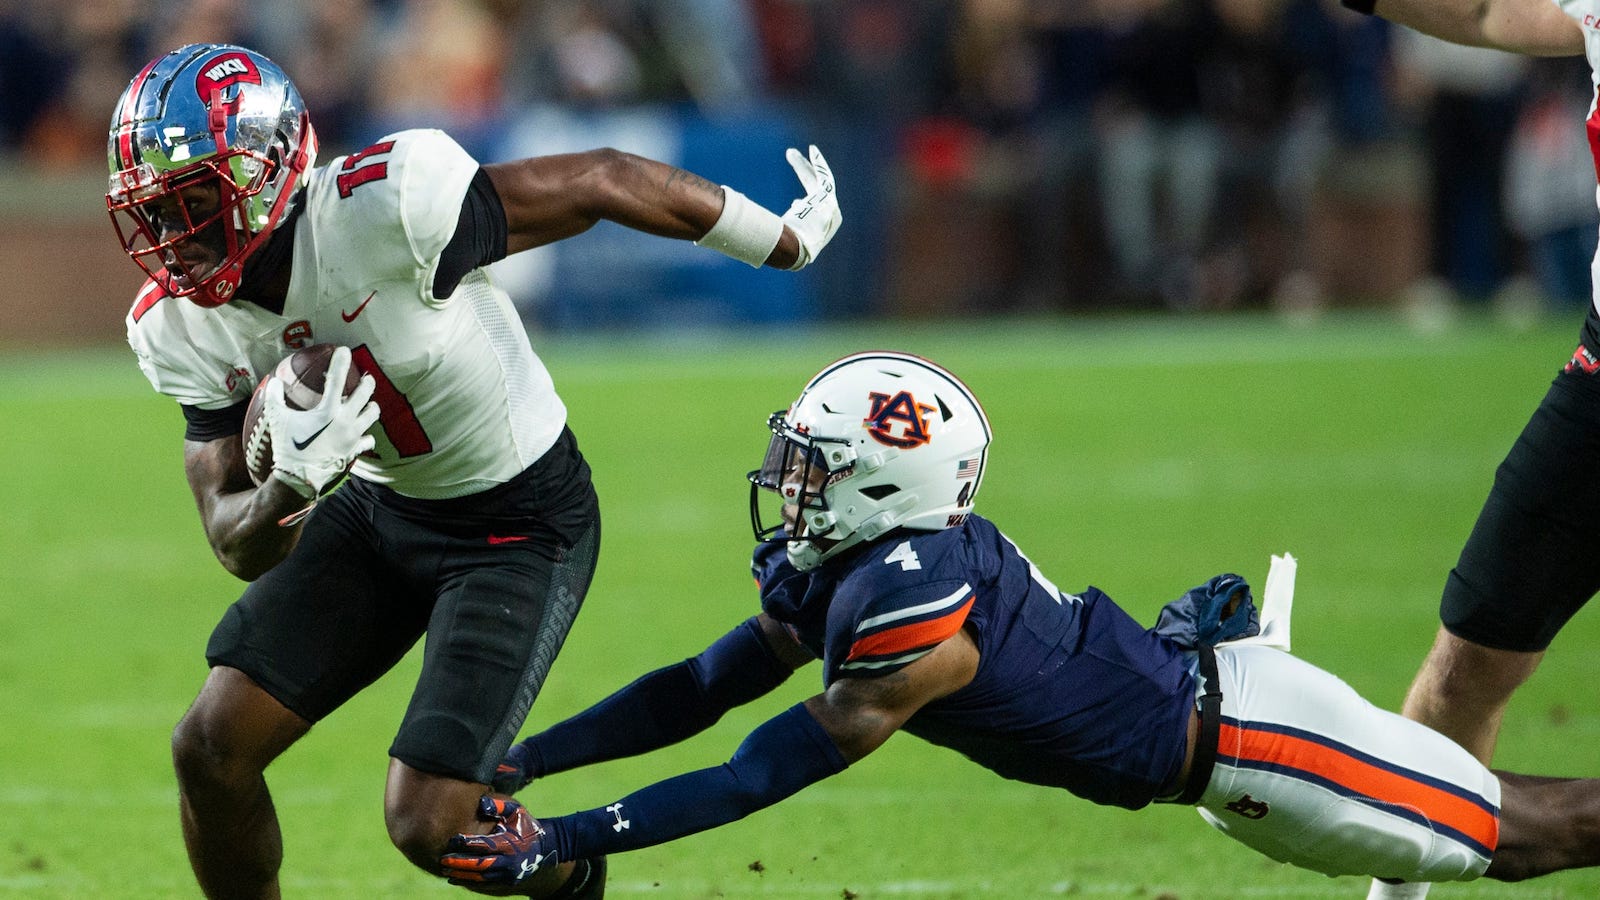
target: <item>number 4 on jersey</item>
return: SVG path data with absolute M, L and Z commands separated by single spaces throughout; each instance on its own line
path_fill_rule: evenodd
M 919 557 L 908 541 L 903 541 L 898 545 L 884 559 L 885 564 L 899 563 L 903 571 L 919 570 L 921 566 Z

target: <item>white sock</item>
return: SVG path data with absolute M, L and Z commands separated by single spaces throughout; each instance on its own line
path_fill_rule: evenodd
M 1392 884 L 1373 879 L 1367 900 L 1424 900 L 1429 890 L 1431 884 L 1425 882 Z

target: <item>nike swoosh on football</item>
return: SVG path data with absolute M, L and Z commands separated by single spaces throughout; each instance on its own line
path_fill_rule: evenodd
M 331 425 L 330 421 L 303 440 L 292 439 L 293 444 L 297 450 L 304 450 L 313 442 Z
M 341 316 L 344 322 L 349 323 L 353 322 L 363 311 L 377 293 L 374 290 L 368 297 L 364 299 L 360 305 L 352 312 L 346 312 L 341 309 Z
M 528 536 L 514 535 L 503 536 L 499 535 L 491 534 L 487 536 L 487 540 L 490 545 L 496 545 L 529 540 Z

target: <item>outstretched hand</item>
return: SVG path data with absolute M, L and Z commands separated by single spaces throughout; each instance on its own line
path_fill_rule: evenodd
M 546 832 L 521 804 L 513 800 L 502 800 L 486 795 L 480 799 L 478 818 L 496 823 L 488 834 L 457 834 L 447 842 L 447 852 L 440 860 L 442 870 L 451 884 L 468 887 L 497 886 L 506 887 L 519 885 L 536 873 L 555 866 L 559 861 L 544 841 Z
M 786 158 L 795 171 L 807 195 L 796 200 L 782 217 L 782 222 L 797 237 L 799 249 L 795 263 L 790 267 L 791 271 L 800 269 L 814 260 L 833 237 L 842 222 L 833 174 L 822 154 L 814 144 L 809 149 L 809 159 L 793 147 L 787 151 Z

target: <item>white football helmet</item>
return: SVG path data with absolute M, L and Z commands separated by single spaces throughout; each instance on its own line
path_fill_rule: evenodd
M 762 467 L 750 473 L 752 524 L 758 540 L 786 540 L 789 560 L 798 570 L 807 571 L 845 550 L 899 528 L 939 530 L 959 525 L 973 508 L 985 468 L 991 430 L 984 411 L 969 389 L 953 374 L 926 359 L 900 352 L 875 351 L 855 354 L 832 363 L 810 381 L 790 409 L 773 413 L 767 420 L 772 436 Z M 772 506 L 769 493 L 774 491 L 790 511 L 791 523 L 764 524 L 762 505 Z

